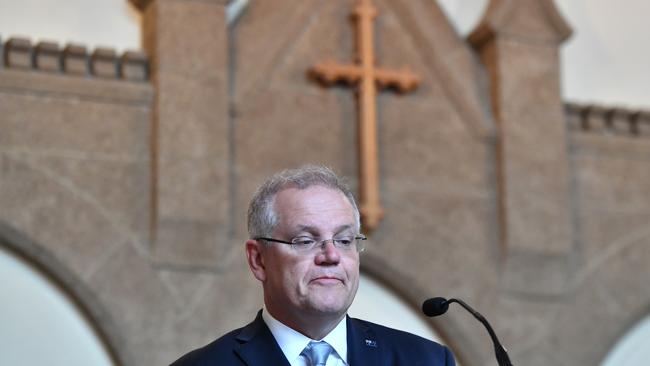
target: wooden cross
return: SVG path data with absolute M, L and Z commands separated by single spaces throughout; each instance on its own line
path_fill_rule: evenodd
M 379 192 L 379 184 L 376 111 L 376 97 L 378 89 L 393 88 L 402 93 L 416 89 L 420 81 L 419 77 L 408 70 L 392 70 L 375 67 L 372 21 L 377 15 L 377 9 L 372 5 L 371 0 L 359 0 L 353 14 L 356 22 L 357 38 L 357 49 L 356 62 L 352 64 L 341 64 L 334 61 L 328 61 L 317 64 L 310 70 L 310 74 L 325 85 L 330 85 L 341 82 L 357 87 L 359 126 L 360 208 L 364 230 L 370 232 L 377 228 L 384 213 L 380 203 Z

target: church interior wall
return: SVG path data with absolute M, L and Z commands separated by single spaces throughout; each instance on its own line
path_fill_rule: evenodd
M 328 164 L 359 188 L 354 90 L 341 85 L 325 89 L 306 75 L 313 63 L 329 57 L 343 62 L 354 60 L 353 28 L 347 16 L 349 8 L 337 2 L 304 1 L 297 5 L 287 2 L 255 2 L 231 30 L 228 49 L 223 3 L 202 4 L 211 12 L 195 12 L 195 23 L 209 24 L 211 14 L 217 16 L 224 32 L 212 39 L 226 54 L 214 53 L 197 66 L 190 60 L 199 56 L 207 38 L 178 40 L 170 32 L 155 40 L 156 23 L 147 23 L 145 34 L 152 79 L 142 79 L 142 71 L 132 81 L 116 71 L 110 78 L 94 74 L 92 53 L 82 75 L 70 75 L 63 69 L 43 70 L 19 57 L 16 66 L 6 61 L 0 71 L 0 208 L 0 221 L 31 238 L 65 266 L 99 301 L 114 323 L 118 353 L 125 355 L 123 365 L 167 364 L 183 352 L 245 323 L 262 304 L 257 283 L 251 278 L 240 249 L 246 238 L 245 208 L 256 186 L 271 172 L 308 162 Z M 387 216 L 371 235 L 363 269 L 403 295 L 410 304 L 417 304 L 425 294 L 461 297 L 488 315 L 519 364 L 596 364 L 624 330 L 647 313 L 650 296 L 646 288 L 649 234 L 644 226 L 650 215 L 649 141 L 645 134 L 581 131 L 568 114 L 566 151 L 571 195 L 567 212 L 574 235 L 568 255 L 574 272 L 564 291 L 552 296 L 512 292 L 503 280 L 508 249 L 500 240 L 496 140 L 497 129 L 482 87 L 487 72 L 472 49 L 447 25 L 437 25 L 437 35 L 418 35 L 420 23 L 404 21 L 410 13 L 404 2 L 377 1 L 383 7 L 395 10 L 376 23 L 382 46 L 378 48 L 378 63 L 385 67 L 408 67 L 423 77 L 422 87 L 412 94 L 382 93 L 378 98 L 380 190 Z M 464 365 L 484 364 L 493 356 L 490 344 L 474 320 L 467 316 L 452 314 L 430 322 L 457 351 Z M 208 97 L 189 109 L 186 104 L 164 102 L 207 89 L 221 100 L 213 105 Z M 190 169 L 201 170 L 201 179 L 192 180 L 166 163 L 188 159 Z M 194 211 L 188 203 L 200 201 L 206 196 L 217 208 Z M 525 78 L 532 63 L 501 70 Z M 428 16 L 446 22 L 436 5 L 413 5 L 430 11 Z M 156 235 L 159 228 L 171 230 L 173 240 L 162 244 Z M 639 112 L 628 120 L 645 131 L 645 114 Z M 422 42 L 448 50 L 443 56 L 417 46 Z M 177 21 L 173 25 L 191 35 L 193 23 Z M 550 72 L 546 82 L 557 86 L 560 74 Z M 537 61 L 547 66 L 558 53 L 549 49 L 550 58 Z M 508 275 L 523 278 L 530 273 L 523 268 Z M 156 145 L 168 160 L 157 161 Z M 174 226 L 181 221 L 204 226 Z M 181 46 L 166 52 L 160 45 Z M 270 13 L 268 7 L 292 9 Z M 507 95 L 513 103 L 525 96 Z M 213 69 L 206 81 L 201 70 Z M 114 54 L 114 65 L 126 61 Z M 161 110 L 171 119 L 159 120 Z M 542 205 L 543 196 L 530 201 Z M 198 189 L 181 189 L 186 183 Z M 190 131 L 182 129 L 187 119 Z
M 15 231 L 39 244 L 35 252 L 46 251 L 67 270 L 75 281 L 66 282 L 65 286 L 91 288 L 95 300 L 102 304 L 115 322 L 114 328 L 119 344 L 111 344 L 121 356 L 130 353 L 132 343 L 143 338 L 131 336 L 134 329 L 143 329 L 140 322 L 148 318 L 142 311 L 148 308 L 141 301 L 156 292 L 155 279 L 141 288 L 143 277 L 139 269 L 150 268 L 144 255 L 148 248 L 151 198 L 150 120 L 151 86 L 145 82 L 103 77 L 91 74 L 92 63 L 89 54 L 85 56 L 85 68 L 81 75 L 66 73 L 63 69 L 45 70 L 38 68 L 38 64 L 14 64 L 13 52 L 26 52 L 31 55 L 37 54 L 37 48 L 26 47 L 16 50 L 5 46 L 5 64 L 0 73 L 0 108 L 2 112 L 0 141 L 2 168 L 2 180 L 0 192 L 1 221 Z M 133 284 L 138 288 L 135 295 L 126 288 L 111 287 L 120 280 L 111 269 L 119 265 L 119 273 L 129 279 L 122 284 Z M 141 261 L 138 266 L 130 267 L 124 258 L 130 258 L 134 262 Z M 134 361 L 127 357 L 119 357 L 120 362 L 127 364 Z M 63 61 L 66 56 L 60 52 L 53 57 Z
M 649 275 L 645 264 L 650 260 L 648 248 L 650 237 L 647 223 L 650 218 L 650 201 L 646 192 L 650 184 L 650 142 L 647 135 L 632 134 L 628 132 L 581 131 L 574 134 L 571 145 L 573 165 L 575 169 L 575 201 L 577 236 L 580 250 L 576 253 L 577 271 L 571 285 L 576 292 L 576 305 L 561 318 L 557 328 L 564 340 L 576 335 L 574 330 L 561 323 L 570 316 L 578 322 L 588 323 L 592 331 L 581 339 L 585 348 L 589 344 L 603 344 L 601 352 L 596 352 L 590 357 L 580 354 L 579 362 L 589 364 L 602 361 L 608 349 L 633 325 L 647 315 L 650 302 L 650 294 L 642 283 Z M 577 309 L 589 309 L 579 314 Z M 587 304 L 600 304 L 593 307 Z

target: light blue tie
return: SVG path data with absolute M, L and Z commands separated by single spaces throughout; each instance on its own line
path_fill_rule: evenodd
M 309 343 L 301 353 L 303 355 L 307 358 L 308 362 L 308 366 L 325 366 L 328 357 L 333 350 L 333 349 L 328 343 L 323 341 L 317 342 L 310 341 Z

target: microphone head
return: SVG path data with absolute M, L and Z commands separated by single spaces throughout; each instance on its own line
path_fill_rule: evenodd
M 425 315 L 429 317 L 433 317 L 445 314 L 449 307 L 449 302 L 445 298 L 441 297 L 435 297 L 427 300 L 423 302 L 422 306 L 422 310 Z

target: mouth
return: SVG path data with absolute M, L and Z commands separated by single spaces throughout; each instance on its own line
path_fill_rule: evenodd
M 327 285 L 342 284 L 343 282 L 341 279 L 333 276 L 318 276 L 320 277 L 313 278 L 310 282 L 310 283 L 322 285 Z

